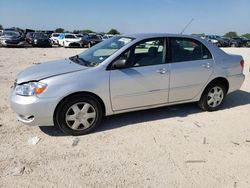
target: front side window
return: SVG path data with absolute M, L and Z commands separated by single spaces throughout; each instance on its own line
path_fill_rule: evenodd
M 126 61 L 127 66 L 125 67 L 136 67 L 153 65 L 162 64 L 164 63 L 164 57 L 163 59 L 164 49 L 164 38 L 156 38 L 158 39 L 153 39 L 145 40 L 141 42 L 138 43 L 122 54 L 120 55 L 118 59 L 122 59 Z
M 172 62 L 176 62 L 191 61 L 198 60 L 211 59 L 212 57 L 212 56 L 208 49 L 201 43 L 200 42 L 193 39 L 183 38 L 171 38 L 170 40 L 171 54 Z

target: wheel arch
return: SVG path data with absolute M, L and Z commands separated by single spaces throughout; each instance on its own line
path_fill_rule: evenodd
M 202 93 L 201 97 L 202 96 L 208 86 L 216 82 L 222 82 L 225 86 L 226 90 L 226 94 L 228 92 L 229 88 L 229 84 L 228 80 L 224 77 L 217 77 L 213 79 L 206 85 L 207 86 L 203 89 Z
M 72 93 L 66 96 L 60 100 L 58 104 L 57 104 L 53 114 L 54 124 L 55 122 L 55 116 L 58 109 L 63 102 L 67 99 L 74 96 L 85 95 L 86 95 L 93 98 L 93 99 L 98 101 L 99 102 L 101 106 L 103 111 L 103 114 L 105 117 L 106 113 L 106 108 L 104 103 L 102 99 L 97 95 L 91 92 L 83 91 L 82 92 L 78 92 Z

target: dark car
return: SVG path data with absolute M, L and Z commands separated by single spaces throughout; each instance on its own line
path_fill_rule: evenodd
M 244 37 L 235 37 L 233 38 L 238 44 L 237 48 L 238 47 L 245 47 L 249 46 L 249 41 L 250 43 L 249 39 L 248 39 Z
M 11 47 L 20 47 L 25 45 L 26 44 L 25 37 L 23 33 L 18 31 L 4 31 L 2 36 L 0 38 L 0 42 L 2 46 Z
M 238 42 L 231 38 L 227 37 L 222 37 L 223 40 L 226 41 L 227 45 L 228 43 L 228 47 L 238 47 L 239 43 L 238 45 Z
M 229 41 L 224 39 L 223 37 L 216 35 L 207 35 L 206 38 L 208 41 L 214 44 L 219 47 L 229 47 L 230 45 Z
M 82 39 L 82 46 L 86 46 L 90 48 L 92 46 L 93 46 L 102 41 L 102 39 L 95 34 L 89 34 L 83 33 L 85 34 L 76 34 L 77 37 Z
M 37 47 L 52 47 L 52 43 L 50 39 L 48 38 L 50 37 L 49 34 L 43 33 L 33 33 L 33 35 L 32 46 Z
M 92 46 L 97 44 L 103 41 L 102 40 L 102 39 L 95 34 L 89 34 L 89 38 L 91 45 Z

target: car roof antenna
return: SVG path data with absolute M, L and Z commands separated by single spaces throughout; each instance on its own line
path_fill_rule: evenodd
M 194 20 L 193 17 L 183 29 L 180 34 L 183 34 L 184 32 L 187 28 Z

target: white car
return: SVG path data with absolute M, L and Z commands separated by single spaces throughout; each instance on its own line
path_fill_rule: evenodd
M 58 44 L 58 39 L 60 35 L 60 33 L 52 33 L 51 38 L 50 36 L 50 40 L 51 40 L 53 44 Z
M 58 45 L 60 46 L 67 47 L 82 47 L 82 39 L 78 37 L 74 34 L 72 34 L 68 33 L 68 34 L 61 35 L 58 41 Z

